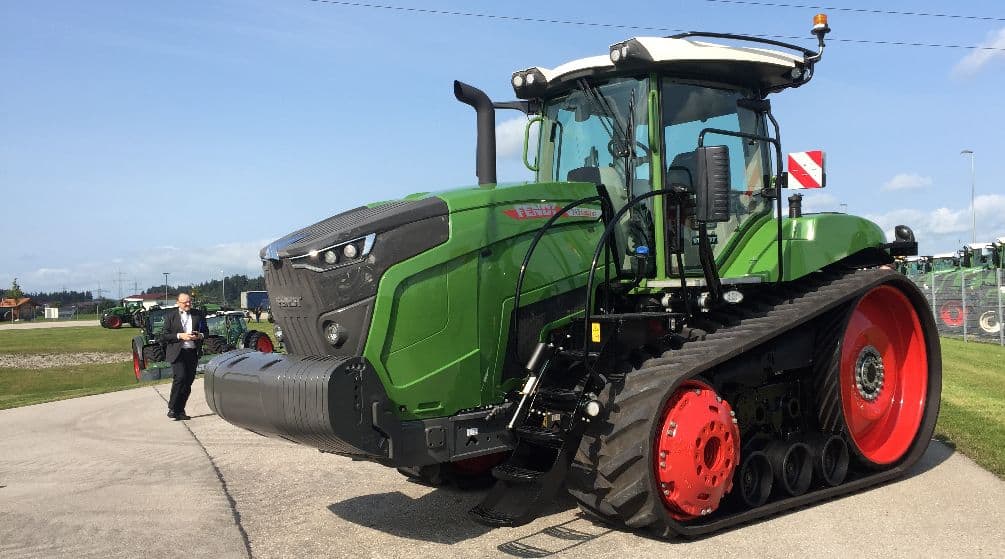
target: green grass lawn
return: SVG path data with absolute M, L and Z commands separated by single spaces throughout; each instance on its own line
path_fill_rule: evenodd
M 1005 478 L 1005 348 L 995 345 L 979 343 L 965 343 L 961 340 L 942 338 L 943 364 L 943 389 L 940 416 L 936 428 L 936 437 L 954 445 L 957 449 L 1000 477 Z
M 161 383 L 170 381 L 136 382 L 131 362 L 104 364 L 90 364 L 44 369 L 0 369 L 0 409 L 9 408 L 108 392 Z
M 136 382 L 131 360 L 119 363 L 105 364 L 89 364 L 43 369 L 0 368 L 0 409 L 10 408 L 155 384 L 169 381 Z M 22 330 L 18 329 L 0 331 L 0 354 L 102 352 L 130 354 L 132 337 L 140 333 L 139 329 L 126 327 L 116 330 L 90 326 L 90 327 L 43 328 Z M 252 319 L 248 328 L 265 332 L 274 340 L 273 324 L 264 321 L 256 324 Z
M 129 327 L 113 330 L 92 326 L 83 326 L 79 327 L 22 329 L 0 330 L 0 353 L 63 353 L 86 352 L 131 352 L 131 338 L 141 333 L 139 329 Z

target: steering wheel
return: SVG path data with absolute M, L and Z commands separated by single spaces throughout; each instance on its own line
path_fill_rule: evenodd
M 625 157 L 624 148 L 628 148 L 623 143 L 613 138 L 608 143 L 607 148 L 609 153 L 613 158 L 618 159 Z M 637 165 L 641 165 L 649 162 L 651 157 L 651 149 L 641 142 L 635 141 L 635 147 L 640 148 L 643 153 L 642 157 L 636 157 Z

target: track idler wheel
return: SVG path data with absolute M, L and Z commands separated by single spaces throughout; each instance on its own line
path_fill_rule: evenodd
M 738 479 L 740 497 L 745 504 L 752 508 L 764 505 L 769 499 L 773 486 L 773 476 L 772 467 L 766 455 L 760 451 L 755 451 L 746 454 L 739 470 Z
M 822 437 L 809 444 L 813 457 L 813 468 L 817 479 L 827 486 L 833 487 L 841 484 L 847 475 L 850 459 L 849 450 L 843 438 L 836 434 L 826 438 Z
M 859 300 L 849 318 L 841 344 L 839 378 L 841 405 L 850 441 L 858 456 L 874 467 L 890 465 L 902 459 L 918 436 L 927 403 L 929 366 L 925 337 L 917 312 L 909 299 L 901 290 L 889 285 L 882 285 L 872 289 Z
M 709 385 L 696 381 L 687 381 L 670 396 L 661 414 L 653 455 L 655 473 L 662 502 L 677 520 L 685 520 L 708 514 L 717 509 L 723 496 L 732 489 L 734 473 L 740 458 L 739 432 L 731 407 Z
M 789 496 L 796 496 L 801 495 L 809 489 L 813 476 L 813 458 L 809 447 L 802 442 L 790 443 L 775 440 L 766 447 L 765 452 L 771 464 L 777 487 L 785 494 Z

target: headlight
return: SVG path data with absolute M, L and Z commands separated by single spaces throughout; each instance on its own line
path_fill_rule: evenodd
M 282 328 L 280 326 L 276 325 L 274 328 L 274 333 L 275 337 L 278 342 L 283 342 L 284 337 Z
M 365 236 L 318 249 L 311 249 L 305 254 L 288 258 L 293 268 L 303 268 L 319 272 L 350 265 L 359 261 L 370 254 L 375 241 L 375 234 L 370 234 Z
M 326 338 L 331 345 L 337 347 L 341 346 L 345 342 L 346 334 L 344 329 L 339 323 L 330 322 L 325 326 L 324 333 Z

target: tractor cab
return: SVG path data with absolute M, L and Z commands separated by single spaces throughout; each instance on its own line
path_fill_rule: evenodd
M 818 52 L 771 40 L 717 33 L 688 33 L 667 37 L 637 37 L 610 46 L 608 55 L 578 59 L 554 68 L 533 67 L 513 73 L 512 84 L 529 115 L 527 139 L 532 127 L 538 126 L 538 146 L 525 145 L 525 162 L 539 183 L 594 182 L 617 218 L 609 241 L 616 251 L 615 267 L 629 271 L 640 287 L 658 289 L 688 284 L 714 286 L 724 283 L 754 283 L 799 277 L 800 270 L 785 271 L 786 262 L 809 260 L 796 243 L 783 255 L 783 238 L 811 240 L 826 235 L 854 235 L 860 221 L 833 213 L 806 224 L 804 230 L 783 230 L 780 187 L 786 186 L 777 122 L 772 115 L 768 94 L 806 84 L 812 77 L 814 65 L 822 55 L 827 25 L 823 20 L 813 27 L 820 43 Z M 767 240 L 770 235 L 775 243 L 768 251 L 750 252 L 751 239 Z M 811 172 L 823 186 L 823 156 Z M 706 42 L 705 38 L 725 39 L 736 45 Z M 878 233 L 870 229 L 859 234 L 871 237 Z M 844 255 L 827 254 L 832 261 Z

